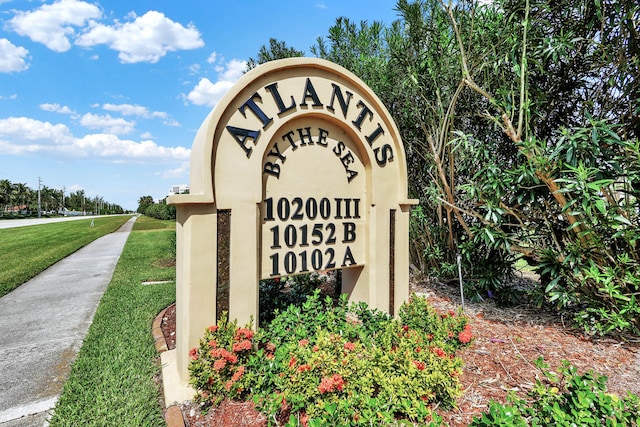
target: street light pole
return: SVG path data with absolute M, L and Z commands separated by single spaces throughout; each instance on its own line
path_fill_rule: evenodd
M 42 178 L 38 177 L 38 218 L 41 218 L 41 179 Z

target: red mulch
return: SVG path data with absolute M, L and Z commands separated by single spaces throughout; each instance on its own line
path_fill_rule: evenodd
M 624 396 L 628 391 L 640 395 L 640 341 L 624 342 L 614 339 L 591 339 L 563 324 L 563 319 L 553 314 L 543 312 L 529 307 L 501 308 L 489 301 L 478 303 L 467 303 L 465 314 L 469 316 L 474 338 L 472 345 L 458 353 L 465 363 L 461 384 L 464 392 L 458 401 L 456 410 L 436 410 L 451 427 L 467 426 L 474 417 L 485 411 L 490 400 L 504 402 L 508 391 L 513 391 L 519 396 L 524 397 L 541 373 L 532 362 L 542 356 L 551 369 L 557 369 L 565 359 L 572 363 L 580 373 L 591 370 L 608 377 L 609 392 Z M 194 404 L 184 403 L 182 407 L 186 422 L 192 427 L 254 427 L 267 425 L 265 417 L 256 411 L 252 402 L 224 402 L 217 408 L 212 410 L 205 416 L 201 415 Z M 419 283 L 411 285 L 411 291 L 423 293 L 436 308 L 443 312 L 460 307 L 459 293 L 447 285 L 427 285 Z M 162 325 L 169 349 L 175 348 L 175 307 L 171 306 L 166 312 Z

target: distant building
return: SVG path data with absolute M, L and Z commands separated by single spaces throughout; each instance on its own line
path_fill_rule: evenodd
M 171 189 L 169 191 L 169 195 L 182 194 L 188 194 L 189 192 L 189 186 L 186 184 L 182 184 L 178 185 L 172 185 Z
M 21 214 L 25 214 L 28 212 L 27 205 L 17 205 L 19 206 L 14 206 L 6 207 L 5 210 L 6 213 L 11 213 L 15 214 L 17 213 Z

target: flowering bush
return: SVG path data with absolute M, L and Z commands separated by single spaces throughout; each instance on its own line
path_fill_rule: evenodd
M 349 305 L 344 295 L 335 307 L 331 299 L 321 300 L 317 291 L 300 307 L 291 306 L 255 335 L 247 328 L 241 328 L 223 318 L 218 325 L 208 329 L 198 348 L 192 350 L 190 369 L 192 384 L 198 391 L 198 399 L 208 405 L 215 405 L 223 398 L 244 399 L 251 395 L 259 408 L 273 421 L 279 412 L 287 411 L 291 413 L 290 425 L 386 425 L 399 418 L 425 423 L 432 417 L 431 408 L 437 405 L 451 408 L 461 393 L 459 382 L 462 362 L 452 351 L 471 342 L 471 329 L 462 315 L 438 315 L 423 298 L 415 297 L 402 308 L 400 319 L 392 319 L 387 315 L 359 304 Z
M 442 342 L 444 350 L 452 353 L 470 343 L 472 338 L 471 329 L 467 317 L 453 311 L 441 314 L 436 311 L 428 302 L 425 298 L 414 295 L 413 294 L 410 303 L 403 305 L 399 311 L 399 318 L 404 324 L 413 329 L 428 331 L 433 341 Z
M 198 348 L 190 349 L 190 360 L 189 368 L 191 379 L 191 384 L 197 391 L 196 399 L 209 406 L 218 404 L 226 397 L 232 399 L 243 399 L 247 397 L 251 389 L 252 375 L 248 375 L 248 367 L 251 357 L 255 353 L 253 341 L 254 333 L 250 325 L 244 328 L 238 328 L 236 321 L 228 322 L 225 313 L 220 320 L 218 324 L 207 328 Z

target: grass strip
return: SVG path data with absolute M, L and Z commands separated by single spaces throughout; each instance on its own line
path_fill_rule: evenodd
M 159 373 L 157 354 L 151 334 L 151 326 L 156 314 L 175 300 L 175 283 L 146 286 L 141 285 L 142 281 L 157 280 L 175 280 L 175 267 L 166 267 L 168 254 L 172 253 L 173 230 L 168 230 L 162 220 L 154 225 L 143 219 L 140 227 L 143 231 L 134 226 L 116 268 L 112 279 L 97 309 L 94 319 L 75 362 L 50 422 L 50 426 L 165 426 L 159 402 L 160 390 L 154 379 Z
M 94 227 L 91 226 L 91 219 L 37 225 L 0 230 L 0 298 L 10 292 L 55 263 L 95 240 L 118 229 L 124 223 L 131 218 L 127 216 L 107 216 L 93 219 Z
M 175 220 L 161 220 L 146 216 L 142 215 L 136 221 L 134 225 L 134 230 L 142 231 L 145 230 L 151 231 L 154 230 L 176 230 L 176 224 Z

